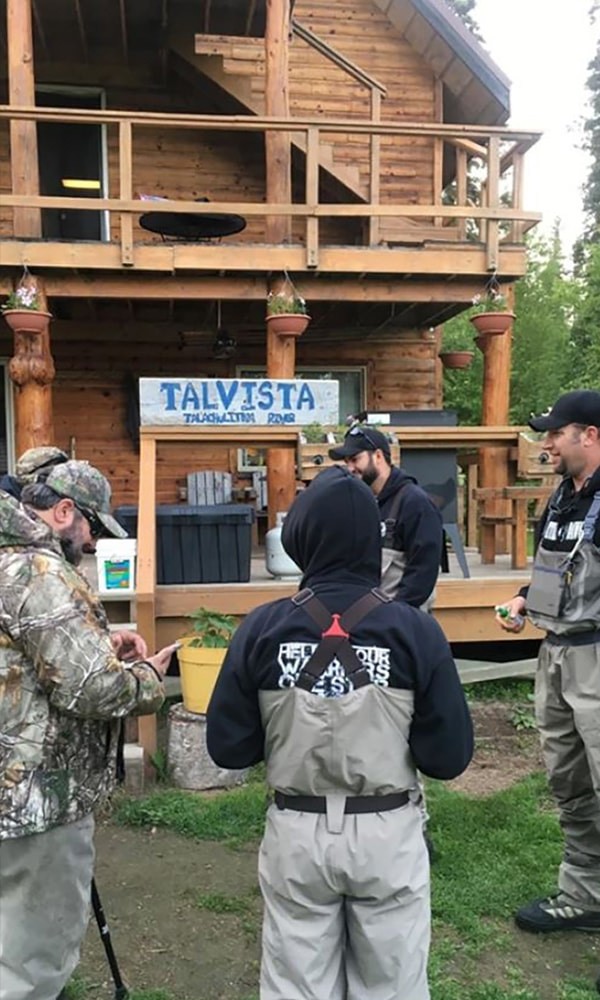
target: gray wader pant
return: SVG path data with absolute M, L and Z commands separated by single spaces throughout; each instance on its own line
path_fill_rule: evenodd
M 600 641 L 585 645 L 557 644 L 546 639 L 541 646 L 536 681 L 536 714 L 549 781 L 560 810 L 560 821 L 565 840 L 564 855 L 559 874 L 559 889 L 566 902 L 581 909 L 600 910 Z
M 91 814 L 81 820 L 58 827 L 44 833 L 0 841 L 0 1000 L 54 1000 L 69 980 L 78 963 L 80 948 L 87 927 L 90 903 L 90 892 L 94 861 L 94 820 Z
M 333 826 L 325 816 L 270 807 L 259 859 L 259 879 L 264 901 L 264 913 L 260 1000 L 429 1000 L 427 965 L 430 936 L 430 892 L 428 856 L 422 833 L 422 821 L 418 808 L 412 803 L 391 812 L 341 816 Z

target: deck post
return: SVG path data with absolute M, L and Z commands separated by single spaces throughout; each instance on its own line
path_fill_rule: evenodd
M 289 0 L 267 0 L 265 35 L 265 112 L 267 116 L 289 118 L 289 94 L 288 85 L 289 40 L 291 28 Z M 291 204 L 291 149 L 289 133 L 267 130 L 265 134 L 266 174 L 266 199 L 268 203 Z M 275 525 L 277 511 L 287 511 L 295 495 L 295 456 L 290 449 L 269 449 L 267 456 L 268 527 Z M 272 379 L 295 378 L 295 340 L 293 336 L 276 334 L 267 330 L 267 376 Z M 291 217 L 282 215 L 266 217 L 266 241 L 273 245 L 285 245 L 291 241 Z M 278 275 L 268 280 L 268 291 L 278 292 L 285 282 L 285 277 Z
M 35 83 L 31 0 L 7 0 L 8 99 L 10 105 L 35 106 Z M 36 121 L 10 120 L 10 133 L 11 190 L 13 194 L 39 196 L 39 181 Z M 13 207 L 13 236 L 18 237 L 41 238 L 41 213 L 39 208 Z
M 482 414 L 482 426 L 507 425 L 509 420 L 510 382 L 512 343 L 512 326 L 505 334 L 484 336 L 483 352 L 484 360 Z M 479 451 L 479 486 L 484 487 L 501 487 L 509 484 L 508 465 L 508 449 L 501 447 L 484 447 Z M 508 551 L 508 532 L 502 523 L 494 525 L 488 523 L 481 531 L 481 557 L 483 563 L 493 563 L 496 553 Z M 494 517 L 510 517 L 510 505 L 505 501 L 486 501 L 484 508 L 485 514 Z M 511 311 L 514 304 L 514 286 L 510 285 L 505 292 L 508 307 Z
M 54 440 L 52 397 L 52 384 L 55 374 L 54 364 L 50 349 L 49 321 L 46 322 L 42 333 L 32 333 L 26 330 L 16 329 L 14 333 L 14 353 L 9 362 L 8 371 L 15 388 L 14 395 L 15 419 L 15 438 L 16 454 L 20 455 L 29 448 L 52 444 Z M 42 285 L 37 278 L 30 275 L 22 283 L 35 290 L 40 310 L 47 311 L 46 296 Z

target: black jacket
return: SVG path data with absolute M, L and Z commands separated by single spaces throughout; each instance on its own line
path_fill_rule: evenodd
M 1 490 L 18 499 L 19 499 L 22 491 L 22 487 L 19 481 L 14 476 L 7 474 L 0 477 L 0 490 Z
M 536 527 L 535 536 L 535 549 L 540 546 L 549 551 L 570 552 L 583 526 L 583 522 L 592 502 L 595 493 L 600 491 L 600 468 L 598 468 L 587 481 L 580 491 L 576 491 L 571 478 L 565 477 L 550 501 Z M 594 544 L 600 547 L 600 517 L 596 523 L 594 535 Z M 518 592 L 526 599 L 529 588 L 527 584 Z
M 417 607 L 422 606 L 434 590 L 440 567 L 443 542 L 442 518 L 438 509 L 425 491 L 409 476 L 400 469 L 393 467 L 389 478 L 377 499 L 383 522 L 389 515 L 393 499 L 400 490 L 400 501 L 394 533 L 394 548 L 406 554 L 406 567 L 395 598 Z
M 433 777 L 445 779 L 461 774 L 470 761 L 473 750 L 472 724 L 450 649 L 441 629 L 432 617 L 404 603 L 392 601 L 376 608 L 352 631 L 351 642 L 357 648 L 364 647 L 373 683 L 414 691 L 414 714 L 408 743 L 418 769 Z M 248 615 L 235 633 L 208 708 L 207 737 L 209 753 L 218 765 L 235 769 L 257 763 L 264 757 L 264 735 L 258 701 L 258 690 L 278 690 L 291 686 L 320 638 L 320 630 L 304 610 L 286 598 L 261 606 Z M 310 587 L 331 612 L 341 613 L 379 582 L 381 550 L 379 509 L 369 488 L 339 466 L 323 471 L 295 501 L 285 521 L 281 539 L 287 552 L 303 572 L 301 588 Z M 315 696 L 339 696 L 339 690 L 325 686 Z

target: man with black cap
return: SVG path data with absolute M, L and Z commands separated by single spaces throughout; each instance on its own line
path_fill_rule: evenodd
M 23 487 L 20 500 L 0 491 L 0 913 L 0 994 L 12 1000 L 55 1000 L 74 971 L 87 924 L 94 856 L 93 812 L 114 786 L 118 728 L 125 715 L 154 713 L 165 698 L 162 681 L 175 646 L 171 646 L 148 658 L 139 652 L 143 640 L 126 631 L 113 643 L 105 612 L 77 567 L 84 553 L 94 553 L 96 540 L 103 536 L 122 537 L 126 534 L 110 513 L 110 484 L 98 470 L 83 461 L 64 461 L 51 468 L 44 482 L 35 481 Z
M 389 596 L 425 610 L 430 606 L 439 571 L 443 544 L 443 532 L 441 514 L 431 499 L 412 477 L 392 465 L 389 441 L 383 433 L 369 426 L 355 425 L 347 432 L 343 444 L 330 450 L 329 457 L 335 461 L 344 460 L 349 471 L 370 486 L 377 499 L 382 521 L 381 527 L 383 539 L 381 587 Z
M 261 606 L 246 616 L 233 638 L 207 710 L 207 747 L 213 759 L 223 767 L 240 768 L 265 760 L 268 782 L 274 793 L 259 857 L 259 877 L 264 903 L 260 1000 L 428 1000 L 427 963 L 430 933 L 429 867 L 419 812 L 415 805 L 416 766 L 436 779 L 449 779 L 461 773 L 472 758 L 473 740 L 470 716 L 448 643 L 434 619 L 377 591 L 381 561 L 379 512 L 371 490 L 340 466 L 322 471 L 292 505 L 282 531 L 283 548 L 303 572 L 299 593 Z
M 531 428 L 545 434 L 542 444 L 562 481 L 549 502 L 537 530 L 537 547 L 530 584 L 504 606 L 510 617 L 497 617 L 502 628 L 519 632 L 524 614 L 547 634 L 541 646 L 536 677 L 536 715 L 550 784 L 558 805 L 565 844 L 556 893 L 523 906 L 516 914 L 517 925 L 527 931 L 583 930 L 600 932 L 600 391 L 578 390 L 561 396 L 547 414 L 529 420 Z

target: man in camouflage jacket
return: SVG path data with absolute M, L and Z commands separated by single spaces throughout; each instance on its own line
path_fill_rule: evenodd
M 103 607 L 77 568 L 83 554 L 95 551 L 95 540 L 103 535 L 124 536 L 123 530 L 110 515 L 110 486 L 100 472 L 85 462 L 67 461 L 51 469 L 44 481 L 24 486 L 20 501 L 0 490 L 0 913 L 0 997 L 4 1000 L 55 1000 L 75 969 L 87 922 L 93 862 L 93 809 L 106 798 L 113 785 L 119 721 L 126 715 L 156 712 L 165 697 L 162 683 L 174 646 L 145 659 L 145 643 L 133 633 L 111 635 Z

